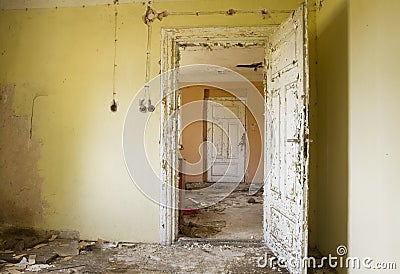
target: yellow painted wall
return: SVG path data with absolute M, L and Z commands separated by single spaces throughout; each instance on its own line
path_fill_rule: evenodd
M 144 43 L 136 43 L 136 36 L 146 36 L 146 30 L 139 21 L 143 9 L 139 4 L 120 8 L 119 39 L 117 60 L 118 70 L 116 85 L 120 111 L 114 114 L 109 111 L 112 89 L 114 30 L 114 7 L 102 7 L 0 11 L 1 52 L 0 67 L 0 85 L 13 85 L 7 95 L 12 108 L 8 121 L 7 127 L 3 129 L 1 138 L 9 141 L 1 147 L 8 147 L 10 152 L 0 157 L 9 164 L 1 166 L 2 182 L 1 193 L 4 198 L 0 199 L 1 219 L 6 222 L 49 229 L 79 230 L 83 238 L 95 239 L 99 238 L 150 242 L 158 240 L 158 206 L 148 201 L 133 185 L 125 168 L 122 150 L 122 128 L 127 107 L 133 95 L 143 83 L 143 73 L 144 59 L 140 53 L 144 51 Z M 32 142 L 27 137 L 32 111 L 32 98 L 39 94 L 47 96 L 36 99 L 34 111 Z M 16 125 L 21 134 L 14 139 L 8 134 Z M 36 162 L 24 155 L 38 154 Z M 24 124 L 15 124 L 17 119 Z
M 246 107 L 246 129 L 249 146 L 248 164 L 246 174 L 247 182 L 252 182 L 261 183 L 263 180 L 263 170 L 262 157 L 263 159 L 262 141 L 260 133 L 260 130 L 254 117 L 250 110 Z M 184 149 L 181 151 L 181 155 L 190 163 L 196 163 L 202 160 L 199 151 L 200 146 L 203 142 L 203 122 L 194 122 L 185 128 L 182 133 L 182 142 Z M 226 91 L 210 87 L 202 86 L 193 86 L 182 89 L 182 105 L 190 103 L 195 101 L 204 100 L 204 89 L 208 89 L 208 98 L 231 97 L 233 95 Z M 203 182 L 203 174 L 198 175 L 185 175 L 185 182 Z M 252 84 L 263 94 L 263 83 L 257 82 Z M 203 112 L 202 104 L 199 104 L 199 109 L 190 109 L 190 111 Z M 259 164 L 260 164 L 260 170 L 257 178 L 255 173 Z M 255 111 L 258 113 L 263 113 L 263 109 Z M 185 107 L 181 116 L 185 116 Z M 259 117 L 259 121 L 263 121 L 263 117 Z
M 318 116 L 318 137 L 317 141 L 318 149 L 318 184 L 317 207 L 317 248 L 325 255 L 330 254 L 336 255 L 336 248 L 340 245 L 347 245 L 348 199 L 348 71 L 348 17 L 347 0 L 324 0 L 317 13 L 317 55 L 318 62 L 317 66 Z
M 400 101 L 399 84 L 397 73 L 397 64 L 400 59 L 400 38 L 396 34 L 400 21 L 396 13 L 400 6 L 398 1 L 331 0 L 322 2 L 321 10 L 317 12 L 317 22 L 318 38 L 317 42 L 318 56 L 317 76 L 318 86 L 318 190 L 318 246 L 324 254 L 336 254 L 336 246 L 343 244 L 348 246 L 349 256 L 362 259 L 368 257 L 372 259 L 372 264 L 379 262 L 397 262 L 397 268 L 400 261 L 398 249 L 400 243 L 398 235 L 400 224 L 398 216 L 400 185 L 398 184 L 397 167 L 399 162 L 400 148 L 397 141 L 399 130 L 397 125 L 398 105 Z M 369 270 L 362 266 L 361 269 L 337 269 L 344 273 L 380 273 L 384 270 Z
M 0 166 L 1 181 L 0 204 L 0 221 L 49 229 L 78 230 L 83 238 L 90 239 L 104 238 L 124 241 L 159 242 L 159 207 L 143 195 L 130 180 L 123 160 L 122 133 L 125 114 L 132 98 L 144 83 L 145 66 L 146 28 L 141 19 L 145 9 L 140 3 L 118 5 L 116 89 L 119 108 L 118 113 L 110 113 L 109 106 L 111 102 L 114 49 L 114 6 L 16 10 L 0 10 L 0 75 L 2 116 Z M 154 24 L 152 36 L 153 40 L 151 61 L 152 65 L 151 75 L 155 76 L 159 72 L 160 46 L 160 27 L 167 26 L 260 25 L 281 22 L 285 16 L 274 16 L 266 21 L 259 16 L 244 14 L 231 17 L 223 15 L 198 16 L 172 16 Z M 295 9 L 300 1 L 294 0 L 220 1 L 203 0 L 199 1 L 155 3 L 155 8 L 161 10 L 180 11 L 242 9 Z M 159 128 L 155 125 L 148 136 L 151 147 L 150 159 L 158 159 Z M 32 123 L 32 139 L 29 135 L 33 98 L 37 95 L 46 95 L 36 98 Z M 150 181 L 150 189 L 157 195 L 159 188 L 159 181 Z
M 400 24 L 400 19 L 397 12 L 400 8 L 400 2 L 395 0 L 387 0 L 383 1 L 375 0 L 366 1 L 360 0 L 351 0 L 349 7 L 349 135 L 349 246 L 351 256 L 367 256 L 373 258 L 375 262 L 382 261 L 397 262 L 397 270 L 400 262 L 400 253 L 398 249 L 400 242 L 399 234 L 400 228 L 399 210 L 400 206 L 400 185 L 399 180 L 400 146 L 398 140 L 400 132 L 399 121 L 400 111 L 399 104 L 400 100 L 398 68 L 400 57 L 400 38 L 398 31 Z M 350 273 L 369 273 L 368 270 L 351 270 Z

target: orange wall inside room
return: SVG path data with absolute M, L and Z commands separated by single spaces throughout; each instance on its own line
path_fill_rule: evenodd
M 263 178 L 262 177 L 263 172 L 258 173 L 259 176 L 255 177 L 256 169 L 261 162 L 261 171 L 263 167 L 262 162 L 262 138 L 260 130 L 256 122 L 256 120 L 248 108 L 246 108 L 246 130 L 249 143 L 249 155 L 245 155 L 249 158 L 249 163 L 246 172 L 246 182 L 254 182 L 252 181 L 262 182 Z M 187 125 L 183 130 L 181 137 L 181 143 L 184 147 L 180 152 L 182 157 L 189 163 L 203 163 L 203 160 L 201 156 L 202 144 L 206 137 L 203 133 L 204 122 L 200 121 L 197 121 Z M 192 86 L 181 89 L 182 115 L 183 118 L 190 112 L 202 113 L 198 116 L 204 117 L 204 111 L 203 103 L 197 103 L 189 108 L 185 108 L 184 105 L 192 102 L 205 100 L 207 98 L 220 98 L 233 97 L 233 95 L 226 91 L 217 88 L 205 86 Z M 206 176 L 203 172 L 195 175 L 185 174 L 185 182 L 202 182 L 206 180 Z M 263 82 L 255 82 L 254 84 L 261 94 L 263 94 Z M 258 112 L 263 114 L 263 111 Z

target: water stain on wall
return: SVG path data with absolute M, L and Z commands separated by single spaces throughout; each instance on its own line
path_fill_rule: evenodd
M 0 84 L 0 182 L 1 186 L 0 195 L 0 222 L 24 226 L 34 226 L 42 220 L 43 206 L 43 202 L 41 199 L 41 189 L 42 179 L 38 173 L 37 163 L 40 157 L 41 145 L 40 140 L 31 135 L 31 123 L 32 117 L 29 115 L 16 115 L 13 109 L 14 92 L 16 84 Z

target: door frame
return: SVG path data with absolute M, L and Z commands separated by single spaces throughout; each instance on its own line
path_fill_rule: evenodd
M 178 130 L 179 128 L 179 117 L 173 115 L 179 108 L 179 94 L 178 73 L 176 69 L 179 68 L 179 48 L 184 46 L 197 45 L 207 45 L 211 47 L 216 44 L 230 47 L 252 45 L 264 46 L 266 56 L 268 48 L 268 37 L 276 30 L 279 25 L 274 24 L 259 26 L 241 26 L 207 27 L 195 27 L 161 28 L 161 91 L 160 118 L 160 186 L 160 244 L 170 245 L 177 240 L 178 230 L 178 220 L 179 214 L 178 210 L 179 200 L 178 190 L 179 186 L 178 156 L 179 136 Z M 264 97 L 266 89 L 265 76 L 264 78 Z M 171 123 L 171 116 L 177 117 Z

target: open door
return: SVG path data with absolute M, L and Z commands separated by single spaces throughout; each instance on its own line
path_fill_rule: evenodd
M 308 89 L 308 50 L 307 27 L 307 10 L 304 3 L 277 30 L 271 37 L 267 62 L 266 113 L 266 130 L 265 181 L 264 224 L 266 244 L 285 265 L 291 273 L 306 273 L 307 269 L 303 266 L 302 259 L 307 256 L 308 240 L 308 140 Z

